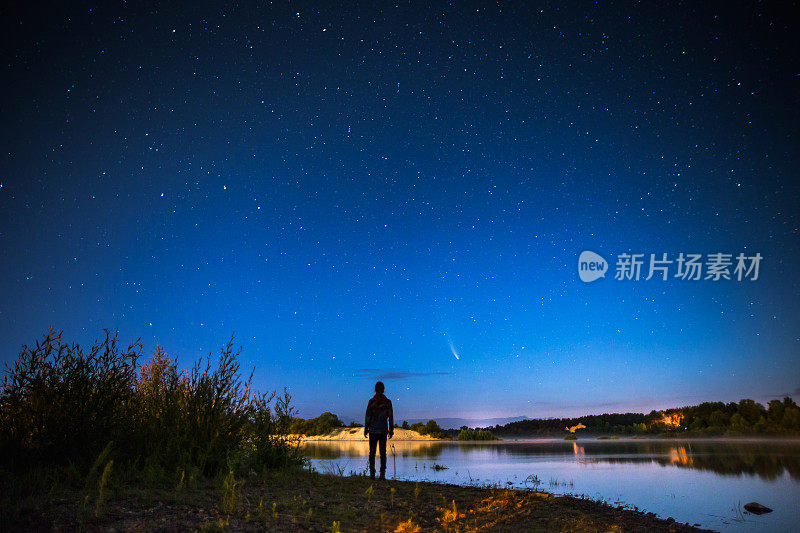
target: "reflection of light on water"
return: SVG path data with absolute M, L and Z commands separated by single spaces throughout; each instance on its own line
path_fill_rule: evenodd
M 691 466 L 694 462 L 692 457 L 689 454 L 684 446 L 678 446 L 670 449 L 669 457 L 672 464 L 677 464 L 687 466 Z
M 573 451 L 574 455 L 581 456 L 585 456 L 585 450 L 583 446 L 578 446 L 578 444 L 574 442 L 573 443 Z
M 302 444 L 303 448 L 313 457 L 320 455 L 316 458 L 351 457 L 367 456 L 368 452 L 368 441 L 365 437 L 362 441 L 307 441 Z M 424 456 L 432 454 L 437 455 L 443 444 L 433 441 L 395 441 L 390 443 L 396 450 L 396 455 L 401 457 L 414 456 Z

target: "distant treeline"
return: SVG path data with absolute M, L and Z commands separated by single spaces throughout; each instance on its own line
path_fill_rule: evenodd
M 590 415 L 572 418 L 524 420 L 489 428 L 493 433 L 502 437 L 527 436 L 549 436 L 564 435 L 567 428 L 583 424 L 586 428 L 578 429 L 578 433 L 589 434 L 656 435 L 661 434 L 693 436 L 742 435 L 800 435 L 800 408 L 791 398 L 787 397 L 782 400 L 772 400 L 765 406 L 750 399 L 743 399 L 737 403 L 709 402 L 661 411 L 652 410 L 649 414 L 633 413 Z
M 791 398 L 770 401 L 766 407 L 750 399 L 743 399 L 737 403 L 710 402 L 662 411 L 652 411 L 648 414 L 638 413 L 620 413 L 583 416 L 579 417 L 525 420 L 483 428 L 442 429 L 435 420 L 410 424 L 405 420 L 400 427 L 438 438 L 451 438 L 459 440 L 493 440 L 500 437 L 547 436 L 564 436 L 572 428 L 581 425 L 586 426 L 575 430 L 576 434 L 607 435 L 674 435 L 697 436 L 748 435 L 800 436 L 800 409 Z M 344 427 L 344 423 L 333 413 L 326 412 L 317 417 L 309 419 L 293 418 L 289 425 L 290 433 L 310 435 L 326 434 L 337 428 Z M 362 427 L 352 421 L 348 427 Z

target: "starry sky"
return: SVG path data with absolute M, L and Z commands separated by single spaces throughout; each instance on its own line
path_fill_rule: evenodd
M 14 1 L 0 8 L 2 40 L 0 199 L 0 360 L 8 362 L 53 326 L 68 339 L 88 344 L 110 327 L 126 342 L 141 337 L 148 350 L 158 342 L 184 366 L 223 345 L 233 332 L 261 390 L 288 388 L 302 417 L 332 411 L 347 421 L 360 418 L 376 378 L 384 379 L 398 420 L 432 417 L 558 416 L 671 407 L 709 400 L 770 399 L 800 388 L 799 212 L 800 70 L 797 59 L 797 19 L 786 2 L 572 3 L 417 3 L 405 2 L 66 3 L 46 8 Z M 611 275 L 592 283 L 581 283 L 576 266 L 582 250 L 593 250 L 613 264 L 618 253 L 742 253 L 763 255 L 758 280 L 615 280 Z

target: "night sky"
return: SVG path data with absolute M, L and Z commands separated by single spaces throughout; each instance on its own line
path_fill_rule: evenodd
M 126 342 L 141 337 L 148 351 L 158 342 L 184 366 L 223 345 L 234 331 L 259 390 L 288 388 L 302 417 L 332 411 L 347 421 L 360 418 L 376 377 L 384 380 L 398 420 L 432 417 L 553 416 L 672 407 L 707 401 L 798 395 L 800 384 L 800 193 L 798 25 L 788 2 L 594 3 L 563 8 L 557 3 L 328 3 L 114 3 L 37 6 L 13 2 L 0 8 L 2 47 L 0 192 L 0 360 L 8 362 L 53 326 L 71 341 L 90 343 L 110 327 Z M 615 280 L 612 270 L 623 252 L 648 254 L 762 254 L 758 279 L 685 279 Z M 578 255 L 591 249 L 609 261 L 609 275 L 589 284 L 578 278 Z

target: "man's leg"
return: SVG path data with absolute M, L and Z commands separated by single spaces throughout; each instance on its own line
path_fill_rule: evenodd
M 387 436 L 388 435 L 384 434 L 379 435 L 380 457 L 380 478 L 385 480 L 385 475 L 387 459 L 386 454 Z M 373 458 L 374 460 L 374 453 Z
M 369 463 L 370 477 L 373 478 L 375 477 L 375 460 L 376 446 L 378 443 L 378 435 L 371 433 L 369 435 Z

